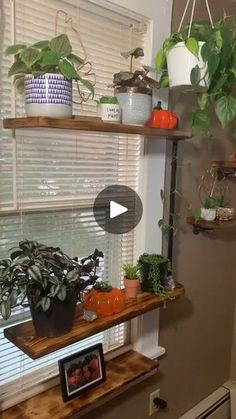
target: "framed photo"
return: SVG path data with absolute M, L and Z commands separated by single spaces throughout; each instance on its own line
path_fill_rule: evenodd
M 68 401 L 86 391 L 93 388 L 106 380 L 106 376 L 103 352 L 102 344 L 99 343 L 62 359 L 58 361 L 63 401 Z

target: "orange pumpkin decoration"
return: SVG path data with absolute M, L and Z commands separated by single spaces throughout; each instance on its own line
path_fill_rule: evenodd
M 168 110 L 163 110 L 161 106 L 161 102 L 158 102 L 157 106 L 153 109 L 149 123 L 149 126 L 152 128 L 168 129 L 172 129 L 176 127 L 178 122 L 178 119 L 174 113 Z
M 117 313 L 121 312 L 125 307 L 125 297 L 123 293 L 122 293 L 120 289 L 111 287 L 107 282 L 100 282 L 94 286 L 94 287 L 91 291 L 84 295 L 84 300 L 83 304 L 85 309 L 90 310 L 96 313 L 98 317 L 103 317 L 111 315 Z

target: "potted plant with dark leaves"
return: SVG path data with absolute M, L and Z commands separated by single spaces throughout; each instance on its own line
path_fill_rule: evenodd
M 140 274 L 141 287 L 143 291 L 151 292 L 163 296 L 165 293 L 165 289 L 163 285 L 164 281 L 168 274 L 169 263 L 170 263 L 168 258 L 162 255 L 156 254 L 152 254 L 144 253 L 138 258 L 138 263 Z
M 128 264 L 124 264 L 122 268 L 124 273 L 124 277 L 125 295 L 127 299 L 136 299 L 139 291 L 140 286 L 139 275 L 139 266 L 135 265 Z
M 97 114 L 103 121 L 112 122 L 120 122 L 121 116 L 121 111 L 119 103 L 117 97 L 113 96 L 103 96 L 98 100 L 96 100 L 97 104 Z
M 64 334 L 70 331 L 74 319 L 76 304 L 81 294 L 87 286 L 95 283 L 98 277 L 96 273 L 96 269 L 99 263 L 99 258 L 104 255 L 96 249 L 94 253 L 80 261 L 71 258 L 61 251 L 59 247 L 46 246 L 35 241 L 26 240 L 19 243 L 19 248 L 14 249 L 9 258 L 0 261 L 0 309 L 3 319 L 9 319 L 13 308 L 18 305 L 27 305 L 26 299 L 29 305 L 35 330 L 39 336 L 56 337 Z
M 49 116 L 59 118 L 72 116 L 72 80 L 76 81 L 81 98 L 83 96 L 80 91 L 81 87 L 86 88 L 92 97 L 94 93 L 94 88 L 93 84 L 82 76 L 81 71 L 86 64 L 84 60 L 73 53 L 71 44 L 66 34 L 61 34 L 50 40 L 42 40 L 31 45 L 19 44 L 12 45 L 6 48 L 5 53 L 6 56 L 14 55 L 15 60 L 8 72 L 8 76 L 14 76 L 16 87 L 21 93 L 25 92 L 25 106 L 27 116 Z
M 192 128 L 209 136 L 211 127 L 210 114 L 210 110 L 213 104 L 217 116 L 223 128 L 235 120 L 236 114 L 236 98 L 233 92 L 236 80 L 236 30 L 234 21 L 226 15 L 223 20 L 215 21 L 213 25 L 209 22 L 194 22 L 191 27 L 187 26 L 181 31 L 173 34 L 165 40 L 162 47 L 156 55 L 156 68 L 162 72 L 160 83 L 162 87 L 166 87 L 177 88 L 182 91 L 191 90 L 197 91 L 198 109 L 192 113 Z
M 144 66 L 139 70 L 133 71 L 133 60 L 144 56 L 143 48 L 135 48 L 130 51 L 120 53 L 126 59 L 130 58 L 130 66 L 129 71 L 121 71 L 113 75 L 113 86 L 115 89 L 115 96 L 117 97 L 122 110 L 122 124 L 132 124 L 143 125 L 149 120 L 152 108 L 152 90 L 159 87 L 159 83 L 148 75 L 151 67 Z

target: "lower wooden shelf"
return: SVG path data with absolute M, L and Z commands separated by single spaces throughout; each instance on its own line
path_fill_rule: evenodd
M 36 359 L 79 341 L 124 322 L 136 317 L 144 313 L 155 309 L 163 305 L 163 299 L 162 299 L 154 294 L 143 292 L 138 296 L 137 301 L 127 301 L 125 309 L 120 313 L 98 319 L 92 322 L 88 322 L 83 319 L 82 309 L 80 304 L 77 305 L 77 311 L 72 330 L 65 335 L 55 338 L 49 338 L 36 336 L 32 322 L 33 321 L 29 321 L 4 329 L 4 336 L 8 339 L 31 358 Z M 168 294 L 174 299 L 179 297 L 184 294 L 185 291 L 183 285 L 177 284 L 176 288 Z M 173 304 L 173 299 L 167 300 L 167 304 Z
M 19 419 L 28 418 L 32 419 L 36 418 L 45 419 L 49 419 L 53 418 L 62 419 L 68 418 L 77 413 L 87 410 L 95 405 L 104 403 L 110 398 L 114 397 L 119 394 L 132 384 L 136 384 L 143 376 L 143 379 L 155 374 L 158 366 L 157 362 L 150 359 L 134 351 L 130 351 L 107 362 L 106 367 L 107 380 L 97 387 L 66 403 L 62 401 L 60 386 L 56 386 L 25 401 L 3 412 L 1 418 L 4 419 Z

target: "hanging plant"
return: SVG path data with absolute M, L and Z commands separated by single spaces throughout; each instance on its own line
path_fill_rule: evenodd
M 162 75 L 160 81 L 161 86 L 164 87 L 171 85 L 170 74 L 170 66 L 168 62 L 168 57 L 176 46 L 181 46 L 185 47 L 189 54 L 197 60 L 189 75 L 189 78 L 192 89 L 197 91 L 198 108 L 191 115 L 191 123 L 194 131 L 200 131 L 209 137 L 210 133 L 211 123 L 209 112 L 212 104 L 214 107 L 216 115 L 223 129 L 236 119 L 236 98 L 233 92 L 236 80 L 236 32 L 235 21 L 228 16 L 224 15 L 224 19 L 213 22 L 211 16 L 207 0 L 206 2 L 210 18 L 210 22 L 196 22 L 186 26 L 183 30 L 180 30 L 187 8 L 182 18 L 178 32 L 173 34 L 165 40 L 162 47 L 156 55 L 156 68 L 162 71 Z M 185 70 L 183 62 L 179 57 L 178 63 L 176 61 L 175 71 L 178 72 L 179 65 L 181 73 Z M 195 1 L 193 2 L 192 17 L 194 11 Z

